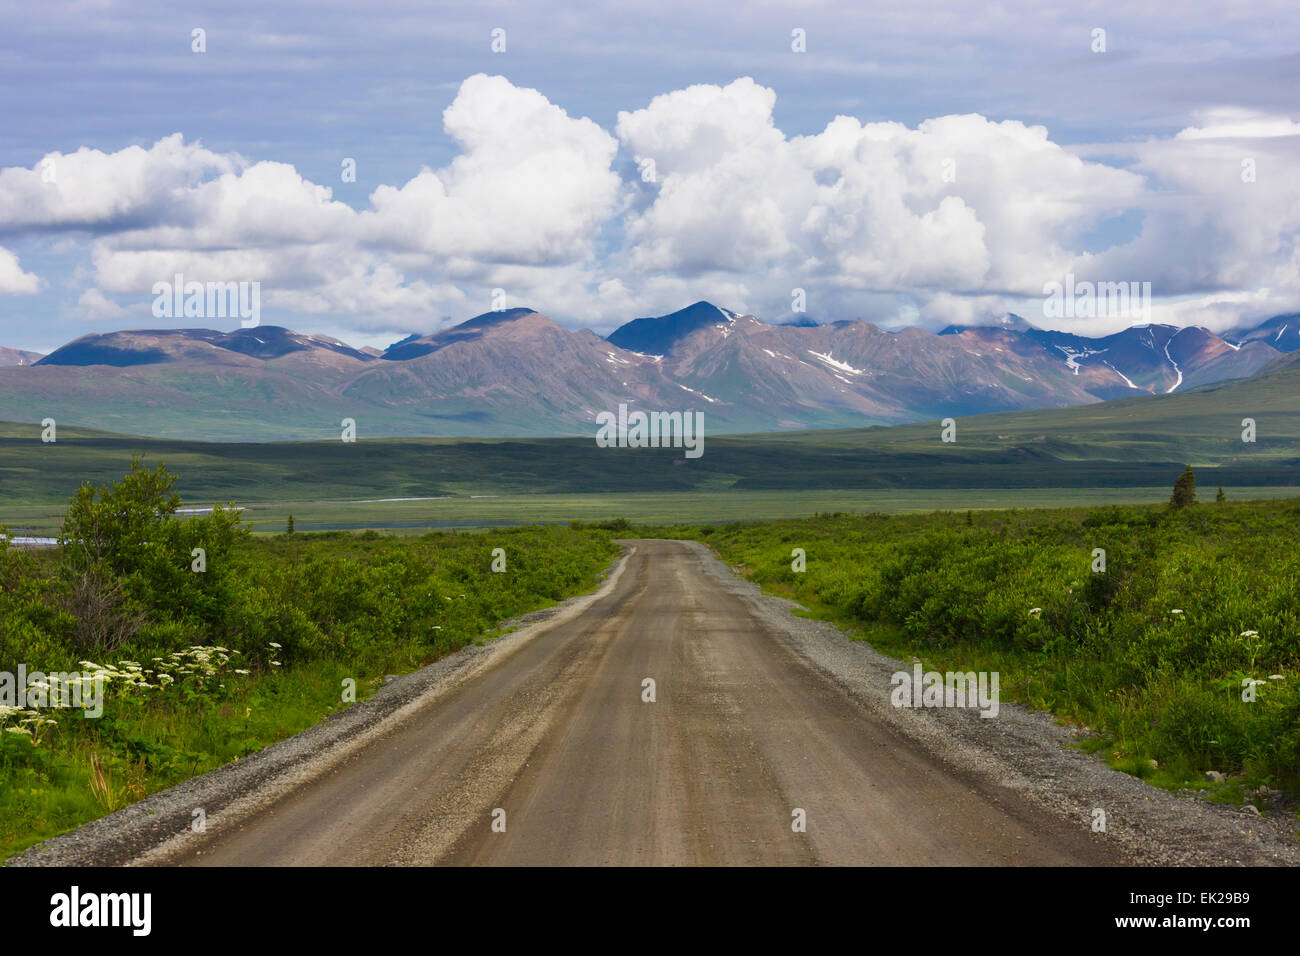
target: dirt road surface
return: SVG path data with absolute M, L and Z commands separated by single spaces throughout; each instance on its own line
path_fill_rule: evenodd
M 1094 834 L 1028 803 L 1015 791 L 965 776 L 902 737 L 804 658 L 782 632 L 702 567 L 711 558 L 684 542 L 638 540 L 612 586 L 577 615 L 540 631 L 421 704 L 411 715 L 332 768 L 242 821 L 187 841 L 164 862 L 192 865 L 559 864 L 863 864 L 867 865 L 1096 864 L 1118 862 Z M 800 810 L 807 828 L 796 831 Z

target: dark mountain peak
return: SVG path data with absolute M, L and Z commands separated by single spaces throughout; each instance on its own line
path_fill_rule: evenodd
M 124 367 L 162 363 L 183 357 L 197 346 L 210 345 L 224 333 L 208 329 L 172 329 L 154 330 L 138 329 L 104 333 L 91 333 L 80 337 L 50 353 L 36 364 L 51 366 L 80 366 L 101 365 Z
M 285 327 L 269 325 L 261 325 L 203 337 L 205 341 L 225 349 L 255 358 L 271 360 L 295 353 L 325 352 L 368 361 L 372 356 L 333 337 L 321 334 L 305 334 Z
M 706 317 L 717 318 L 713 313 L 716 313 L 724 318 L 730 318 L 738 314 L 721 308 L 706 300 L 700 300 L 671 315 L 693 314 L 700 313 Z
M 1120 343 L 1137 343 L 1144 347 L 1161 350 L 1181 329 L 1165 324 L 1149 323 L 1150 324 L 1135 325 L 1096 340 L 1111 346 Z
M 662 316 L 635 319 L 617 329 L 607 337 L 607 341 L 626 350 L 646 354 L 664 355 L 679 342 L 694 332 L 710 326 L 729 325 L 739 318 L 738 314 L 701 300 L 681 310 Z
M 276 358 L 293 352 L 304 351 L 310 348 L 303 336 L 284 327 L 272 326 L 259 326 L 252 328 L 235 330 L 213 343 L 240 353 L 263 359 Z
M 1224 333 L 1224 337 L 1239 346 L 1251 342 L 1263 342 L 1280 352 L 1287 353 L 1300 351 L 1300 313 L 1288 313 L 1272 317 L 1253 327 L 1244 327 Z
M 384 351 L 386 352 L 419 340 L 421 336 L 417 334 L 413 333 L 388 346 Z
M 437 351 L 438 347 L 425 339 L 412 336 L 390 347 L 382 353 L 382 358 L 391 361 L 403 361 L 420 357 Z
M 226 332 L 209 329 L 126 330 L 107 333 L 94 333 L 83 336 L 49 354 L 38 364 L 73 366 L 105 365 L 117 367 L 157 364 L 171 361 L 200 360 L 228 362 L 237 355 L 260 360 L 276 359 L 289 354 L 317 350 L 368 360 L 370 356 L 328 336 L 302 334 L 280 326 L 257 326 Z
M 477 315 L 461 323 L 452 329 L 480 329 L 515 321 L 528 315 L 541 314 L 530 308 L 520 308 L 491 311 Z
M 815 320 L 806 316 L 801 316 L 780 323 L 782 327 L 813 328 L 818 327 L 819 323 Z

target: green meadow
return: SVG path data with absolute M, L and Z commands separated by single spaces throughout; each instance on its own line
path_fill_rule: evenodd
M 180 478 L 177 488 L 190 506 L 237 501 L 259 531 L 276 530 L 290 514 L 312 526 L 410 528 L 624 517 L 637 522 L 686 522 L 799 517 L 836 509 L 886 512 L 1158 501 L 1187 463 L 1196 467 L 1202 487 L 1224 487 L 1232 499 L 1290 497 L 1300 491 L 1300 364 L 1267 375 L 1166 395 L 1125 399 L 1088 406 L 973 416 L 956 421 L 956 441 L 942 442 L 939 421 L 904 426 L 772 434 L 707 436 L 702 457 L 687 460 L 677 449 L 598 448 L 592 438 L 517 439 L 365 439 L 363 427 L 357 442 L 234 443 L 190 442 L 117 435 L 60 425 L 56 443 L 41 443 L 38 425 L 0 424 L 0 521 L 41 535 L 57 524 L 63 503 L 83 482 L 104 483 L 124 473 L 135 453 L 164 464 Z M 1254 422 L 1255 442 L 1241 441 L 1246 418 Z
M 140 467 L 107 488 L 88 489 L 67 507 L 66 547 L 29 552 L 0 544 L 0 672 L 96 674 L 105 683 L 102 715 L 85 709 L 0 704 L 0 858 L 287 737 L 376 690 L 385 674 L 409 672 L 488 635 L 504 620 L 594 588 L 618 550 L 607 531 L 561 527 L 508 528 L 479 533 L 436 532 L 400 538 L 370 532 L 250 536 L 232 511 L 178 519 L 169 475 Z M 193 548 L 205 550 L 203 572 L 194 570 Z M 494 572 L 494 548 L 505 565 Z

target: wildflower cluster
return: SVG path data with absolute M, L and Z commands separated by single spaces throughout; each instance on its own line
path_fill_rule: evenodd
M 120 659 L 115 665 L 86 660 L 78 662 L 83 669 L 78 678 L 83 684 L 99 683 L 116 691 L 119 700 L 134 705 L 142 704 L 153 693 L 181 690 L 188 701 L 224 692 L 227 674 L 246 676 L 251 672 L 248 668 L 229 667 L 242 655 L 240 651 L 218 646 L 193 645 L 164 657 L 153 657 L 147 666 L 137 661 Z M 57 714 L 67 712 L 53 709 L 40 711 L 21 707 L 0 706 L 0 733 L 25 734 L 34 745 L 39 745 L 46 730 L 58 726 Z M 31 684 L 32 688 L 49 688 L 48 682 L 36 681 Z
M 227 667 L 242 652 L 218 646 L 193 645 L 164 657 L 154 657 L 147 667 L 135 661 L 121 660 L 116 666 L 99 664 L 91 661 L 79 661 L 80 666 L 87 669 L 86 679 L 101 679 L 106 683 L 130 691 L 144 691 L 168 688 L 188 681 L 203 689 L 218 685 Z M 248 669 L 232 669 L 235 674 L 248 675 Z
M 25 736 L 35 745 L 39 744 L 45 729 L 56 725 L 57 721 L 35 710 L 19 707 L 0 705 L 0 733 L 14 734 Z

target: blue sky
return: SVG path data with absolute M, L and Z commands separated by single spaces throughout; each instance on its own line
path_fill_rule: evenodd
M 86 332 L 153 326 L 151 286 L 179 271 L 199 281 L 259 281 L 264 321 L 378 345 L 486 311 L 494 288 L 569 325 L 602 331 L 703 298 L 774 320 L 788 317 L 794 288 L 805 290 L 811 316 L 939 325 L 983 320 L 1010 309 L 1040 320 L 1042 286 L 1068 272 L 1098 281 L 1151 281 L 1158 320 L 1222 328 L 1298 307 L 1300 18 L 1285 4 L 1000 3 L 750 4 L 742 14 L 701 4 L 129 3 L 6 4 L 0 31 L 0 345 L 45 351 Z M 356 183 L 340 180 L 343 158 L 356 160 Z M 205 30 L 206 52 L 192 52 L 193 29 Z M 495 28 L 504 29 L 505 51 L 490 49 Z M 792 50 L 793 30 L 805 31 L 806 51 Z M 1074 329 L 1107 332 L 1119 320 Z

